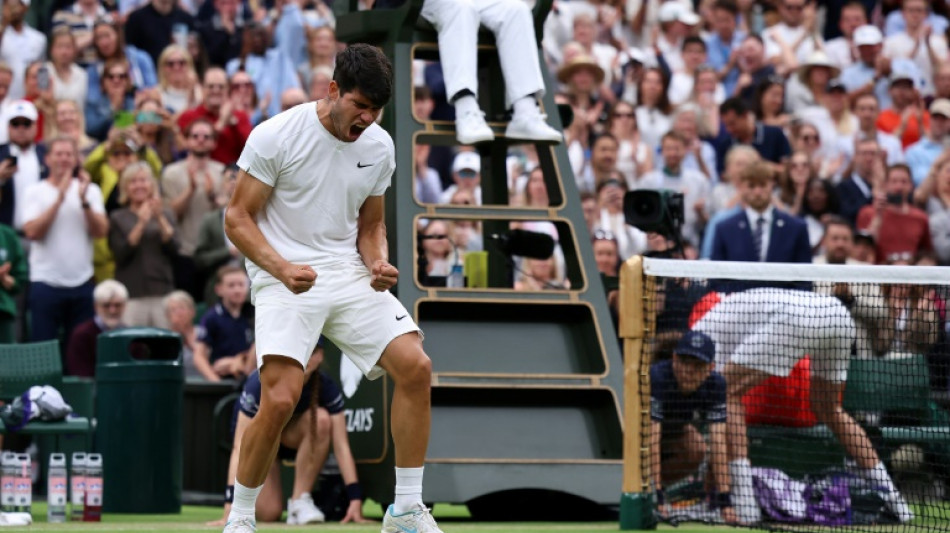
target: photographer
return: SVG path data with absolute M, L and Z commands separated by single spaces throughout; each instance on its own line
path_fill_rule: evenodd
M 896 164 L 888 168 L 883 183 L 874 187 L 872 204 L 864 207 L 859 211 L 856 226 L 858 230 L 866 230 L 876 241 L 876 262 L 883 265 L 889 256 L 907 253 L 913 258 L 921 252 L 933 250 L 929 227 L 929 222 L 926 213 L 909 203 L 913 188 L 911 169 L 906 164 Z

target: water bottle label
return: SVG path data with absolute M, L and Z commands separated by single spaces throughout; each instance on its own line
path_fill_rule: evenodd
M 82 505 L 84 501 L 85 483 L 85 477 L 73 475 L 71 482 L 72 503 L 75 505 Z
M 103 491 L 102 480 L 98 478 L 94 478 L 86 480 L 86 505 L 95 507 L 96 506 L 102 506 L 102 493 Z
M 0 480 L 0 495 L 2 495 L 2 501 L 4 505 L 10 503 L 14 502 L 15 481 L 13 476 L 3 476 Z
M 32 497 L 32 484 L 30 478 L 17 478 L 15 488 L 16 500 L 16 504 L 20 506 L 30 505 Z
M 49 481 L 48 498 L 50 506 L 66 506 L 67 481 L 66 478 L 61 476 L 54 477 L 50 476 Z

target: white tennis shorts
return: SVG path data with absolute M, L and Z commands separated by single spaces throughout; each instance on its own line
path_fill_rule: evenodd
M 302 294 L 293 294 L 281 283 L 267 285 L 254 290 L 256 351 L 258 367 L 262 367 L 264 355 L 279 355 L 289 357 L 299 362 L 305 368 L 321 333 L 329 339 L 372 381 L 385 373 L 377 364 L 383 352 L 392 340 L 406 333 L 421 331 L 403 305 L 389 292 L 377 292 L 370 286 L 371 274 L 362 264 L 346 264 L 332 267 L 315 268 L 317 277 L 314 287 Z
M 846 382 L 851 349 L 855 334 L 854 321 L 845 306 L 836 298 L 807 291 L 775 288 L 758 288 L 728 295 L 692 327 L 709 335 L 716 343 L 717 367 L 721 370 L 726 363 L 734 363 L 777 376 L 787 377 L 797 362 L 807 354 L 811 356 L 811 374 L 832 382 Z

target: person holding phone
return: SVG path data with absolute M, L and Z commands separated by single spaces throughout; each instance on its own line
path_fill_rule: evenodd
M 927 214 L 910 203 L 913 186 L 910 168 L 905 164 L 897 164 L 888 167 L 883 183 L 874 186 L 872 204 L 864 207 L 859 211 L 856 226 L 858 230 L 865 230 L 874 238 L 876 245 L 876 264 L 885 264 L 888 258 L 896 254 L 909 254 L 912 258 L 923 252 L 932 252 L 933 248 Z

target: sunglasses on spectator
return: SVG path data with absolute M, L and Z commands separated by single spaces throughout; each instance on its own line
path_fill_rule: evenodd
M 808 142 L 817 142 L 819 139 L 817 135 L 804 135 L 801 137 L 803 141 Z
M 128 78 L 128 72 L 110 72 L 106 74 L 106 78 L 110 80 L 123 80 Z
M 635 113 L 631 112 L 616 112 L 612 115 L 617 118 L 633 118 L 635 117 Z
M 612 241 L 616 241 L 616 237 L 612 231 L 601 229 L 597 229 L 593 232 L 592 236 L 595 241 L 601 240 Z
M 463 169 L 458 171 L 458 175 L 462 178 L 471 179 L 476 178 L 478 173 L 474 170 L 470 169 Z
M 165 61 L 165 66 L 171 67 L 173 68 L 178 67 L 182 67 L 186 65 L 186 61 L 183 59 L 178 59 L 176 60 L 169 60 Z
M 114 150 L 110 152 L 111 157 L 112 156 L 121 157 L 131 157 L 133 154 L 133 152 L 129 150 Z
M 253 87 L 253 83 L 249 81 L 247 82 L 232 82 L 231 84 L 231 88 L 234 89 L 238 89 L 249 88 Z
M 14 119 L 9 122 L 9 125 L 15 128 L 28 128 L 33 125 L 33 121 L 26 119 Z

